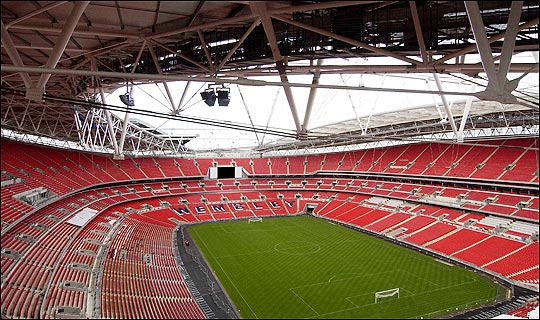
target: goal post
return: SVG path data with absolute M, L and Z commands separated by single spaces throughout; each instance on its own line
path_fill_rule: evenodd
M 253 222 L 262 222 L 262 217 L 256 217 L 252 218 L 249 218 L 248 220 L 248 224 L 249 224 Z
M 397 295 L 398 299 L 400 296 L 400 288 L 395 288 L 387 290 L 376 292 L 375 293 L 375 303 L 377 303 L 379 298 L 386 298 L 391 297 L 395 295 Z

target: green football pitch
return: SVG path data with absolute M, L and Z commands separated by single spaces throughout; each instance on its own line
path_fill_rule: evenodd
M 475 273 L 440 261 L 426 255 L 324 220 L 305 216 L 277 218 L 266 218 L 261 222 L 250 223 L 246 220 L 222 222 L 189 226 L 188 230 L 209 263 L 243 318 L 431 318 L 492 302 L 497 297 L 504 297 L 506 289 Z M 399 295 L 380 298 L 375 304 L 375 293 L 399 287 Z

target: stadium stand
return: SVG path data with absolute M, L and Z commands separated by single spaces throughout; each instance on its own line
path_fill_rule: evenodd
M 385 219 L 379 220 L 376 222 L 367 226 L 368 229 L 378 232 L 382 232 L 387 229 L 395 225 L 403 222 L 409 219 L 413 218 L 414 217 L 408 214 L 402 213 L 397 212 L 399 213 L 395 213 L 388 215 Z
M 484 265 L 517 249 L 525 245 L 523 242 L 507 239 L 497 236 L 491 236 L 485 240 L 468 247 L 465 249 L 453 254 L 454 257 L 467 261 L 476 265 Z
M 506 276 L 514 276 L 518 273 L 538 266 L 538 241 L 535 241 L 512 252 L 506 255 L 501 258 L 482 266 L 486 268 L 494 271 Z
M 500 274 L 508 279 L 529 284 L 538 284 L 538 195 L 427 185 L 413 183 L 344 178 L 297 177 L 226 179 L 213 181 L 202 179 L 201 172 L 206 172 L 206 165 L 248 162 L 247 172 L 288 174 L 292 171 L 299 174 L 333 167 L 337 168 L 353 168 L 350 159 L 356 159 L 353 167 L 374 171 L 386 171 L 393 166 L 383 162 L 404 163 L 399 158 L 410 159 L 409 151 L 423 149 L 421 164 L 442 147 L 414 145 L 397 148 L 391 151 L 351 152 L 333 155 L 241 160 L 223 159 L 219 161 L 151 158 L 119 161 L 72 151 L 68 152 L 7 142 L 2 150 L 3 179 L 20 176 L 23 182 L 2 187 L 2 237 L 3 313 L 9 317 L 57 317 L 59 312 L 83 314 L 87 308 L 88 292 L 80 289 L 91 286 L 88 268 L 97 258 L 88 252 L 98 252 L 109 229 L 110 221 L 122 220 L 122 230 L 146 230 L 170 237 L 175 226 L 185 223 L 293 214 L 303 210 L 307 204 L 318 204 L 314 211 L 316 215 L 362 228 L 441 253 Z M 150 254 L 159 265 L 145 264 L 142 252 L 125 246 L 128 242 L 138 243 L 148 251 L 152 238 L 133 238 L 133 232 L 124 235 L 123 231 L 112 237 L 99 285 L 103 293 L 100 301 L 102 317 L 154 317 L 158 314 L 188 317 L 201 316 L 201 311 L 186 288 L 179 273 L 173 271 L 176 262 Z M 53 190 L 56 194 L 47 203 L 33 206 L 14 199 L 15 195 L 39 187 Z M 66 224 L 65 220 L 87 206 L 101 212 L 82 229 Z M 44 155 L 39 161 L 23 162 L 15 156 L 3 157 L 4 153 L 20 154 L 22 158 L 33 150 Z M 136 285 L 128 284 L 121 272 L 124 268 L 133 269 L 138 275 Z M 171 298 L 150 299 L 156 292 L 146 291 L 153 286 L 160 286 Z M 163 275 L 161 282 L 150 284 L 144 277 L 149 272 Z M 143 309 L 133 308 L 134 298 L 146 300 L 149 305 Z M 171 255 L 170 241 L 162 242 L 156 248 Z M 147 178 L 158 179 L 163 177 L 181 180 L 163 182 L 135 181 Z M 478 211 L 459 205 L 460 201 L 470 201 Z M 442 174 L 429 169 L 426 164 L 425 173 Z M 124 212 L 125 217 L 114 215 L 113 211 Z M 36 272 L 44 267 L 55 272 Z M 112 181 L 115 186 L 99 186 Z M 498 157 L 501 152 L 494 152 L 491 157 Z M 19 147 L 26 152 L 14 153 Z M 516 220 L 517 216 L 531 220 Z
M 456 230 L 456 226 L 444 223 L 436 223 L 438 224 L 431 225 L 424 229 L 421 229 L 415 233 L 411 234 L 411 235 L 404 238 L 404 240 L 415 244 L 422 245 L 437 239 L 452 232 Z
M 144 220 L 143 216 L 131 215 L 122 220 L 122 224 L 108 250 L 114 253 L 107 255 L 103 269 L 101 292 L 101 315 L 106 318 L 159 318 L 163 317 L 180 318 L 201 318 L 205 316 L 192 297 L 180 273 L 173 255 L 172 242 L 172 226 L 161 226 Z M 135 308 L 133 302 L 143 299 L 145 308 Z M 125 303 L 119 305 L 115 301 L 117 296 L 122 296 Z
M 459 251 L 477 243 L 482 240 L 487 238 L 490 235 L 483 233 L 468 229 L 458 229 L 457 232 L 452 233 L 447 235 L 446 237 L 442 237 L 434 241 L 427 245 L 428 248 L 447 254 L 453 254 Z
M 426 216 L 413 216 L 412 219 L 409 219 L 401 223 L 396 224 L 387 230 L 388 235 L 392 233 L 392 231 L 397 230 L 401 232 L 397 233 L 394 233 L 393 236 L 397 236 L 402 237 L 406 235 L 411 234 L 421 229 L 428 227 L 433 224 L 436 220 L 435 218 Z

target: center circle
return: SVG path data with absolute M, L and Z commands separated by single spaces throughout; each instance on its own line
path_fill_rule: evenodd
M 311 254 L 319 251 L 322 248 L 318 244 L 302 241 L 290 241 L 286 242 L 282 242 L 275 245 L 274 248 L 276 251 L 291 255 L 300 255 Z

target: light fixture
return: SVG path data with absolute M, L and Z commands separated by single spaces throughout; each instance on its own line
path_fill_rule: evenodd
M 228 106 L 230 101 L 230 90 L 223 83 L 220 88 L 217 84 L 209 84 L 207 89 L 199 93 L 204 101 L 208 106 L 214 106 L 216 99 L 218 100 L 218 106 Z
M 122 95 L 119 96 L 120 100 L 127 106 L 135 106 L 134 101 L 134 100 L 132 97 L 131 92 L 129 92 L 128 82 L 127 84 L 126 82 L 126 93 Z M 131 90 L 132 92 L 133 88 L 133 86 Z
M 228 106 L 228 105 L 230 101 L 230 89 L 223 86 L 222 88 L 218 88 L 216 91 L 217 93 L 218 105 L 221 106 Z
M 213 106 L 215 103 L 216 99 L 216 95 L 214 90 L 210 88 L 200 93 L 202 98 L 208 106 Z

